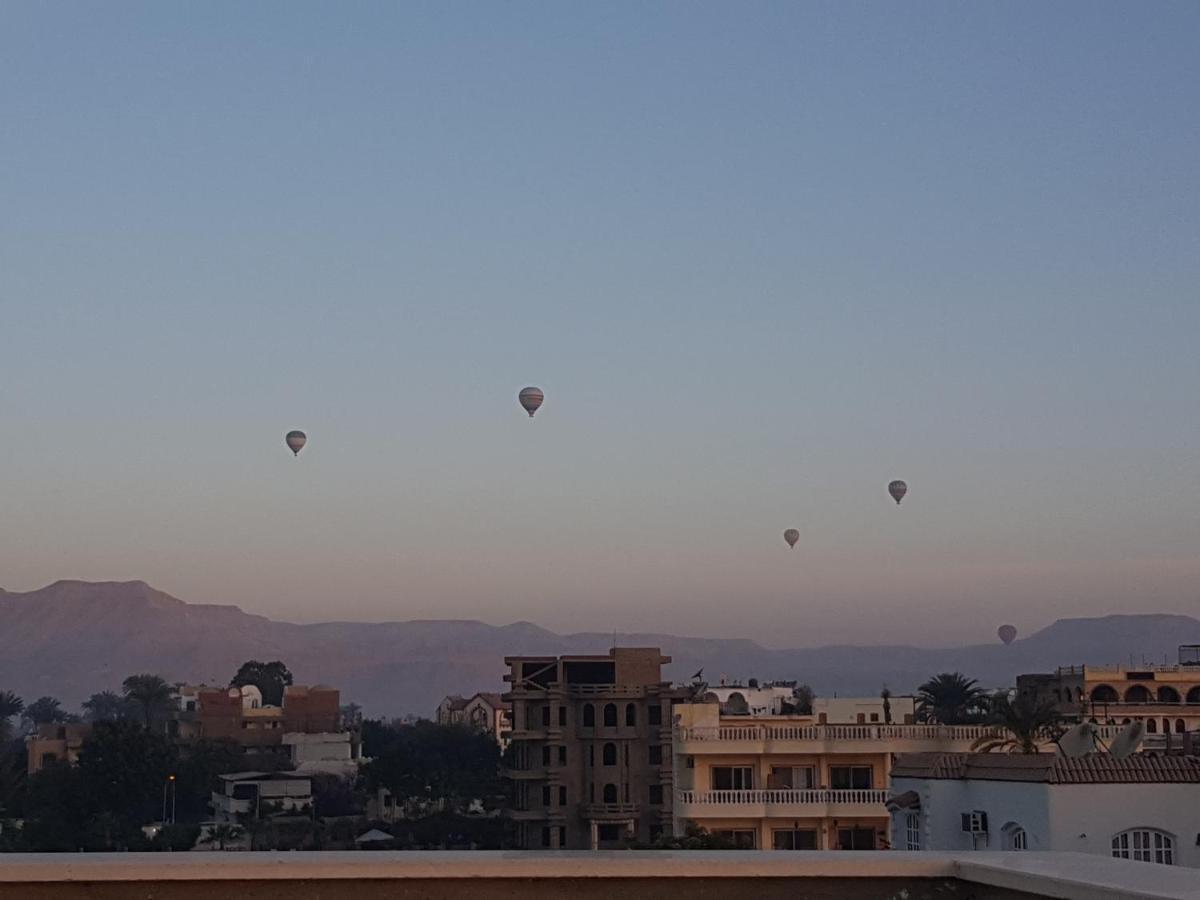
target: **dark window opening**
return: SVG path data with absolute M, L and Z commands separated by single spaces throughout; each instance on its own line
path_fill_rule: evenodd
M 648 707 L 648 722 L 650 725 L 657 726 L 662 724 L 662 708 L 658 703 L 654 703 Z
M 615 684 L 615 662 L 587 661 L 569 661 L 563 663 L 565 681 L 569 684 L 584 685 L 610 685 Z
M 838 850 L 876 850 L 876 835 L 874 829 L 870 828 L 838 828 Z
M 802 830 L 773 830 L 773 849 L 778 850 L 817 850 L 817 831 L 812 829 L 804 829 Z
M 617 709 L 616 704 L 609 703 L 604 706 L 603 713 L 603 723 L 605 727 L 613 727 L 617 726 Z
M 567 788 L 564 786 L 559 786 L 559 805 L 563 806 L 567 805 Z
M 522 680 L 539 687 L 547 687 L 554 682 L 557 676 L 555 661 L 540 661 L 538 662 L 526 662 L 522 663 L 521 676 Z
M 591 728 L 595 727 L 595 709 L 593 705 L 589 703 L 584 705 L 583 712 L 583 727 L 587 728 Z
M 566 721 L 567 717 L 567 711 L 565 706 L 559 706 L 558 711 L 558 725 L 561 727 L 565 727 L 567 723 Z
M 834 790 L 869 789 L 873 788 L 873 771 L 871 766 L 831 766 L 830 771 L 830 787 Z
M 617 746 L 613 743 L 605 743 L 602 749 L 602 764 L 605 766 L 613 766 L 617 765 Z
M 616 785 L 610 783 L 604 785 L 602 795 L 604 804 L 614 804 L 618 802 L 618 794 Z
M 649 804 L 653 806 L 659 806 L 663 805 L 663 786 L 660 784 L 654 784 L 649 786 Z
M 625 724 L 629 727 L 635 727 L 637 724 L 637 708 L 635 704 L 631 703 L 626 705 L 625 716 Z
M 662 765 L 663 759 L 663 749 L 662 745 L 649 745 L 649 765 L 654 766 Z
M 564 767 L 567 763 L 567 747 L 565 746 L 559 746 L 558 751 L 558 764 Z

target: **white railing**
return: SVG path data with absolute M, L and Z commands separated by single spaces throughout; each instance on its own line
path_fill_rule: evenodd
M 991 726 L 969 725 L 945 726 L 941 725 L 784 725 L 749 724 L 679 729 L 679 739 L 686 741 L 749 741 L 753 742 L 774 741 L 836 741 L 947 740 L 972 741 L 999 734 L 999 730 Z
M 722 805 L 812 805 L 844 804 L 881 806 L 886 803 L 888 791 L 884 790 L 865 789 L 832 790 L 826 789 L 780 789 L 776 790 L 711 790 L 705 791 L 685 790 L 677 792 L 680 804 L 707 806 Z

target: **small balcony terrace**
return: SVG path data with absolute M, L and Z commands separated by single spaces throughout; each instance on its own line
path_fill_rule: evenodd
M 801 818 L 888 816 L 886 805 L 888 791 L 876 789 L 768 789 L 764 790 L 683 790 L 676 793 L 676 813 L 681 817 L 694 819 L 743 817 L 758 818 L 768 817 Z

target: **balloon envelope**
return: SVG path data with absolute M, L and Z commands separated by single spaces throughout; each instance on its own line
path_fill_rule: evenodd
M 1006 624 L 998 627 L 997 634 L 1005 645 L 1011 644 L 1017 635 L 1017 630 L 1013 625 Z
M 519 393 L 519 401 L 521 405 L 528 413 L 531 418 L 544 402 L 544 394 L 542 390 L 533 386 L 522 389 Z
M 798 530 L 793 528 L 794 529 L 788 529 L 784 531 L 783 536 L 785 541 L 790 547 L 794 548 L 799 539 L 800 535 Z
M 888 492 L 898 505 L 906 494 L 908 489 L 906 483 L 901 480 L 893 480 L 888 486 Z
M 285 438 L 287 446 L 293 451 L 294 455 L 298 455 L 300 451 L 306 444 L 306 436 L 304 432 L 295 430 L 289 432 Z

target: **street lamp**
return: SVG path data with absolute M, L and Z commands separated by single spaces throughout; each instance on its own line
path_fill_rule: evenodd
M 164 826 L 168 824 L 167 815 L 167 807 L 168 785 L 170 789 L 171 805 L 171 814 L 170 823 L 174 824 L 176 816 L 176 774 L 170 774 L 164 783 L 163 793 L 162 814 L 162 822 Z

